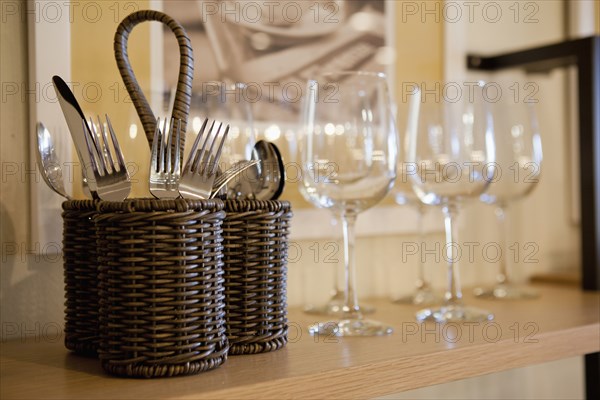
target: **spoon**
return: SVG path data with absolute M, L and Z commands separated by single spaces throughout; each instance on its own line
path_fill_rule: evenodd
M 210 198 L 214 198 L 223 194 L 227 185 L 242 174 L 248 169 L 260 163 L 260 160 L 255 159 L 251 160 L 244 160 L 236 162 L 235 164 L 224 172 L 217 176 L 216 180 L 215 180 Z
M 42 173 L 42 176 L 47 185 L 56 193 L 69 200 L 71 199 L 66 193 L 64 186 L 61 164 L 56 154 L 52 137 L 50 133 L 40 121 L 37 125 L 37 137 L 38 151 L 36 152 L 38 165 Z
M 237 184 L 230 189 L 227 197 L 232 199 L 267 200 L 277 199 L 281 194 L 285 181 L 285 174 L 283 162 L 281 155 L 277 147 L 273 144 L 264 140 L 260 140 L 255 145 L 253 151 L 253 159 L 261 162 L 254 167 L 249 169 L 238 179 Z
M 285 167 L 281 153 L 277 146 L 273 142 L 269 142 L 270 147 L 274 154 L 275 154 L 278 166 L 278 186 L 275 191 L 270 198 L 270 200 L 277 200 L 283 192 L 286 178 L 285 173 Z

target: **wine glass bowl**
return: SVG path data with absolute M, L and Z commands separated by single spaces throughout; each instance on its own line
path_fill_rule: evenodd
M 504 99 L 493 105 L 495 131 L 497 136 L 496 151 L 496 162 L 499 166 L 502 173 L 498 178 L 493 180 L 488 190 L 480 196 L 481 201 L 487 204 L 505 204 L 515 202 L 529 195 L 537 185 L 540 179 L 543 154 L 539 127 L 533 103 L 512 103 L 511 100 Z
M 388 154 L 379 149 L 387 146 L 380 133 L 372 130 L 396 130 L 389 126 L 375 126 L 377 121 L 373 121 L 369 111 L 361 111 L 370 107 L 367 88 L 361 88 L 361 83 L 340 83 L 336 89 L 338 96 L 329 103 L 324 98 L 317 106 L 316 113 L 321 113 L 318 120 L 312 122 L 311 128 L 312 134 L 307 142 L 310 160 L 305 164 L 304 191 L 311 202 L 322 208 L 327 208 L 339 214 L 349 211 L 359 213 L 375 205 L 389 192 L 396 174 L 389 161 L 390 156 L 395 161 L 396 154 Z M 308 85 L 321 86 L 323 91 L 332 90 L 334 83 L 313 81 Z M 377 76 L 364 73 L 364 82 L 374 79 L 384 79 Z M 353 110 L 361 110 L 360 118 L 355 117 Z M 333 79 L 338 74 L 324 77 Z
M 360 72 L 327 73 L 309 81 L 303 101 L 302 124 L 303 128 L 299 146 L 303 176 L 303 194 L 317 207 L 329 209 L 336 215 L 341 215 L 344 243 L 344 297 L 340 319 L 315 324 L 308 329 L 313 334 L 327 333 L 342 336 L 367 336 L 391 334 L 392 328 L 376 321 L 364 319 L 358 301 L 354 268 L 354 253 L 355 241 L 354 224 L 359 213 L 375 205 L 385 197 L 395 181 L 398 146 L 396 129 L 391 110 L 389 93 L 385 74 Z
M 418 106 L 417 115 L 410 115 L 409 118 L 418 118 L 415 128 L 409 127 L 411 131 L 408 138 L 406 165 L 407 174 L 412 181 L 413 189 L 421 201 L 428 205 L 440 205 L 452 202 L 459 203 L 478 196 L 486 190 L 494 173 L 494 142 L 486 132 L 490 123 L 489 105 L 486 104 L 480 87 L 479 94 L 471 99 L 467 97 L 460 102 L 439 101 L 425 101 L 417 106 L 411 103 L 411 114 Z
M 207 117 L 220 121 L 226 121 L 230 128 L 229 133 L 222 151 L 220 161 L 223 171 L 237 162 L 251 159 L 256 141 L 252 104 L 249 100 L 248 87 L 242 83 L 237 83 L 210 81 L 203 82 L 201 92 L 193 95 L 191 103 L 191 118 L 194 132 L 198 132 L 202 120 Z

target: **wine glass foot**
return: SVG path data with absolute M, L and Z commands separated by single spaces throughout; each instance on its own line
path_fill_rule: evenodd
M 428 308 L 421 310 L 416 313 L 416 319 L 421 322 L 430 321 L 441 323 L 448 322 L 476 322 L 489 321 L 493 320 L 494 315 L 488 311 L 474 307 L 461 305 L 444 305 L 444 306 L 433 308 Z
M 533 290 L 527 288 L 511 285 L 500 284 L 487 288 L 476 288 L 474 291 L 475 296 L 478 297 L 487 299 L 506 300 L 533 299 L 539 297 L 539 293 Z
M 422 290 L 418 290 L 411 294 L 397 298 L 392 301 L 395 304 L 399 304 L 420 305 L 424 306 L 438 304 L 442 302 L 443 298 L 431 290 Z
M 392 334 L 393 328 L 380 322 L 366 319 L 361 319 L 353 318 L 351 319 L 343 319 L 339 321 L 330 321 L 317 323 L 309 327 L 309 333 L 312 335 L 319 335 L 349 337 L 354 336 L 380 336 Z
M 344 305 L 343 301 L 339 301 L 334 299 L 332 299 L 325 304 L 319 306 L 311 305 L 306 306 L 303 311 L 307 314 L 312 315 L 325 315 L 341 317 L 344 313 L 343 305 Z M 360 312 L 363 314 L 371 314 L 375 312 L 375 307 L 370 305 L 361 303 L 360 308 Z

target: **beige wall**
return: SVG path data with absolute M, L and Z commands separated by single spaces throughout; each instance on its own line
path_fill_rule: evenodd
M 600 3 L 599 1 L 595 1 L 595 34 L 600 34 Z
M 77 88 L 96 87 L 101 90 L 97 96 L 91 90 L 89 96 L 92 101 L 82 101 L 81 105 L 88 118 L 93 117 L 96 121 L 98 115 L 108 114 L 115 129 L 126 160 L 135 160 L 136 165 L 130 169 L 134 174 L 135 184 L 132 189 L 131 197 L 149 197 L 147 180 L 149 161 L 149 146 L 125 87 L 116 64 L 113 47 L 114 34 L 119 23 L 130 11 L 149 8 L 149 0 L 128 1 L 127 10 L 120 8 L 117 14 L 114 2 L 83 0 L 78 7 L 84 8 L 86 3 L 98 5 L 103 17 L 97 20 L 85 19 L 83 13 L 74 13 L 74 19 L 71 25 L 72 81 L 79 84 L 74 91 L 80 100 L 86 98 L 83 94 L 77 92 Z M 144 92 L 149 94 L 150 84 L 150 23 L 144 23 L 135 27 L 128 43 L 129 58 L 137 79 Z M 138 125 L 138 135 L 134 140 L 129 137 L 129 129 L 131 124 Z M 75 182 L 81 182 L 79 177 Z M 75 185 L 80 190 L 81 185 Z
M 3 98 L 1 103 L 2 109 L 0 118 L 2 174 L 0 197 L 2 224 L 2 244 L 7 240 L 23 242 L 27 239 L 28 219 L 28 186 L 22 175 L 26 167 L 29 168 L 27 152 L 29 142 L 28 97 L 24 97 L 23 89 L 28 85 L 27 54 L 27 26 L 18 17 L 6 18 L 6 23 L 1 24 L 0 38 L 1 64 L 0 74 L 1 78 Z M 14 90 L 18 90 L 14 95 L 10 94 Z M 11 173 L 14 167 L 15 174 Z
M 424 23 L 420 18 L 407 15 L 401 6 L 401 2 L 397 2 L 395 6 L 396 21 L 395 23 L 397 58 L 396 71 L 396 78 L 399 84 L 396 85 L 396 97 L 401 99 L 399 91 L 401 82 L 438 82 L 443 80 L 444 38 L 444 24 L 441 18 L 438 23 L 432 18 L 426 18 Z M 441 7 L 442 0 L 429 1 L 428 8 L 434 9 L 434 3 Z
M 561 152 L 564 137 L 560 132 L 563 122 L 559 114 L 563 106 L 560 102 L 543 104 L 548 120 L 557 114 L 560 122 L 548 128 L 555 131 L 544 133 L 548 168 L 537 191 L 520 205 L 516 213 L 519 218 L 516 225 L 521 239 L 539 241 L 543 257 L 535 269 L 546 270 L 566 264 L 562 260 L 570 261 L 577 245 L 572 238 L 578 230 L 567 225 L 564 235 L 558 222 L 549 222 L 549 215 L 553 217 L 556 205 L 548 200 L 556 198 L 556 193 L 565 190 L 565 177 L 559 168 L 566 156 Z M 63 323 L 63 297 L 62 264 L 58 261 L 19 254 L 2 260 L 1 269 L 0 303 L 2 322 L 13 322 L 31 327 L 41 323 Z M 416 239 L 413 235 L 359 238 L 357 252 L 361 294 L 387 296 L 409 291 L 416 277 L 413 262 L 401 263 L 400 242 Z M 398 24 L 396 28 L 398 51 L 398 80 L 436 81 L 442 79 L 442 24 Z M 101 25 L 81 25 L 83 31 L 73 35 L 73 53 L 86 55 L 73 60 L 73 80 L 81 82 L 99 82 L 105 94 L 112 94 L 109 85 L 121 82 L 112 55 L 112 37 L 117 22 L 107 22 Z M 539 1 L 543 14 L 542 23 L 529 27 L 530 31 L 472 25 L 470 29 L 469 50 L 486 52 L 560 39 L 561 4 L 555 1 Z M 301 305 L 310 299 L 322 300 L 333 283 L 333 268 L 313 263 L 310 247 L 316 241 L 304 240 L 297 244 L 304 250 L 304 257 L 290 265 L 289 294 L 290 305 Z M 27 101 L 13 98 L 1 104 L 0 133 L 2 164 L 29 162 L 27 147 L 32 134 L 28 129 Z M 17 177 L 2 178 L 0 194 L 2 244 L 9 242 L 24 245 L 27 240 L 28 214 L 27 210 L 28 194 L 27 183 Z M 16 82 L 19 86 L 27 81 L 27 25 L 19 19 L 9 19 L 1 25 L 1 82 Z M 462 228 L 477 221 L 477 228 L 462 229 L 464 241 L 474 238 L 495 240 L 493 220 L 486 208 L 478 206 L 464 214 Z M 131 104 L 114 103 L 106 95 L 101 102 L 84 106 L 91 113 L 109 111 L 119 132 L 119 137 L 127 137 L 128 125 L 135 115 Z M 132 60 L 143 86 L 147 85 L 149 69 L 143 56 L 147 51 L 142 37 L 148 34 L 144 27 L 137 27 L 131 42 Z M 493 279 L 494 271 L 479 264 L 464 269 L 464 283 L 468 285 Z M 563 86 L 561 76 L 553 75 L 540 78 L 543 83 L 542 93 L 546 99 L 559 97 Z M 137 152 L 148 154 L 145 139 L 140 128 L 136 141 L 124 142 L 126 156 L 137 157 Z M 443 266 L 431 264 L 428 268 L 438 288 L 444 285 Z M 560 223 L 568 223 L 563 201 L 558 212 Z M 439 213 L 433 211 L 428 217 L 434 225 L 442 220 Z M 430 243 L 443 241 L 442 234 L 432 233 Z M 458 389 L 459 396 L 465 397 L 470 387 L 464 386 Z M 329 229 L 333 238 L 336 234 L 323 220 L 323 225 L 314 229 Z M 446 387 L 437 391 L 434 397 L 449 393 Z M 596 29 L 600 34 L 600 16 L 596 17 Z M 93 43 L 83 39 L 85 35 L 91 34 Z M 517 372 L 506 379 L 519 379 Z M 322 246 L 326 241 L 320 240 L 318 245 Z M 520 275 L 529 275 L 531 269 Z
M 27 27 L 20 17 L 8 17 L 0 26 L 0 77 L 3 97 L 0 107 L 0 151 L 2 175 L 0 186 L 0 239 L 2 259 L 0 265 L 0 312 L 3 322 L 19 319 L 27 315 L 26 308 L 32 304 L 18 294 L 19 284 L 28 278 L 31 273 L 23 254 L 30 248 L 28 235 L 29 223 L 29 179 L 36 179 L 35 175 L 24 175 L 26 171 L 31 171 L 35 165 L 28 157 L 28 147 L 33 134 L 29 130 L 28 107 L 29 98 L 22 92 L 28 85 Z M 54 314 L 57 318 L 62 312 L 58 307 Z M 17 87 L 15 95 L 9 95 L 11 91 Z M 51 294 L 56 297 L 60 292 L 55 291 Z M 30 299 L 36 298 L 34 293 Z M 33 314 L 38 312 L 33 308 Z

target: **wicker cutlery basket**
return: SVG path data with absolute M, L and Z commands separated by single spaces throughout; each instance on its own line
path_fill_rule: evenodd
M 223 277 L 223 247 L 222 226 L 225 215 L 222 202 L 218 200 L 149 200 L 138 199 L 121 202 L 100 202 L 95 219 L 99 272 L 100 360 L 105 371 L 119 376 L 150 378 L 193 374 L 212 369 L 223 363 L 227 359 L 228 343 L 225 333 L 225 319 Z
M 290 203 L 277 201 L 251 201 L 130 199 L 120 202 L 81 200 L 63 202 L 65 287 L 66 293 L 65 341 L 67 348 L 79 354 L 98 356 L 105 371 L 118 376 L 149 378 L 194 374 L 212 369 L 226 361 L 228 354 L 252 354 L 280 349 L 287 341 L 286 277 L 289 224 L 291 217 Z M 157 11 L 141 10 L 128 15 L 118 26 L 114 41 L 115 56 L 122 78 L 136 108 L 151 148 L 155 130 L 155 117 L 133 73 L 127 52 L 129 35 L 135 26 L 146 21 L 157 21 L 167 26 L 177 38 L 180 51 L 180 68 L 173 117 L 182 121 L 183 133 L 189 114 L 194 63 L 191 43 L 182 26 L 168 15 Z
M 65 344 L 66 348 L 80 355 L 97 356 L 99 341 L 98 293 L 98 277 L 96 249 L 96 235 L 93 218 L 97 214 L 96 207 L 98 202 L 91 200 L 69 200 L 62 203 L 63 231 L 63 251 L 65 294 Z
M 229 355 L 252 354 L 272 351 L 282 348 L 287 342 L 288 327 L 287 322 L 286 288 L 289 227 L 292 215 L 289 202 L 278 201 L 244 201 L 226 200 L 225 207 L 227 214 L 223 226 L 225 269 L 225 293 L 227 334 L 230 344 Z
M 65 346 L 80 355 L 99 356 L 104 371 L 119 376 L 150 378 L 193 374 L 212 369 L 226 361 L 228 355 L 252 354 L 277 350 L 287 343 L 287 322 L 286 293 L 288 237 L 292 213 L 289 202 L 275 201 L 165 200 L 133 199 L 122 202 L 76 200 L 63 202 L 65 287 L 66 291 Z

